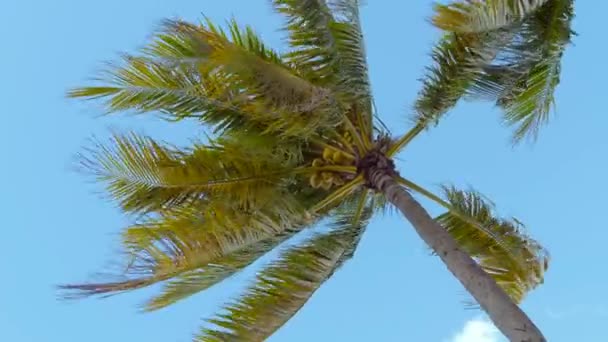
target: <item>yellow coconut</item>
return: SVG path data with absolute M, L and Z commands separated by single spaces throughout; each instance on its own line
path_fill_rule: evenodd
M 348 165 L 352 163 L 352 160 L 348 155 L 341 151 L 336 151 L 333 156 L 333 158 L 332 158 L 335 164 L 342 165 Z
M 337 176 L 334 176 L 333 180 L 333 184 L 339 186 L 340 186 L 344 184 L 344 181 L 342 177 L 335 175 Z
M 314 188 L 318 188 L 320 187 L 322 182 L 323 182 L 323 179 L 319 173 L 314 173 L 310 178 L 310 185 Z
M 325 148 L 323 152 L 323 159 L 325 159 L 327 161 L 331 161 L 334 153 L 334 150 L 330 148 Z
M 312 163 L 312 166 L 315 167 L 320 167 L 324 165 L 325 164 L 323 160 L 319 158 L 315 158 Z
M 329 181 L 330 183 L 333 182 L 334 174 L 330 172 L 321 172 L 321 176 L 324 182 L 325 181 Z
M 331 181 L 326 181 L 324 180 L 321 184 L 320 186 L 325 190 L 329 190 L 330 189 L 332 185 L 332 181 L 330 180 Z

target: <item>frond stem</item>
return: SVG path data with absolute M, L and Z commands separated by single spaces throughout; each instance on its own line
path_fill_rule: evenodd
M 351 135 L 355 144 L 357 148 L 361 153 L 362 155 L 366 150 L 367 152 L 366 144 L 365 144 L 361 135 L 350 119 L 346 116 L 344 116 L 344 121 L 346 129 Z M 371 147 L 371 141 L 369 146 Z
M 347 151 L 341 149 L 335 146 L 330 145 L 323 141 L 314 138 L 310 138 L 311 142 L 318 145 L 323 148 L 327 148 L 332 150 L 336 152 L 341 152 L 345 154 L 345 156 L 346 156 L 352 159 L 356 159 L 355 155 L 354 154 Z M 354 152 L 352 146 L 348 149 L 352 152 Z M 341 142 L 343 142 L 342 140 L 341 138 Z
M 360 110 L 356 110 L 356 113 L 357 121 L 361 130 L 362 141 L 367 150 L 370 150 L 372 147 L 372 130 L 370 125 L 369 124 L 368 120 L 366 120 L 363 116 L 363 112 Z M 356 106 L 355 109 L 357 109 Z
M 364 183 L 364 176 L 360 174 L 355 178 L 348 183 L 339 188 L 317 204 L 312 207 L 311 211 L 318 212 L 326 208 L 332 204 L 344 198 L 353 192 L 356 188 Z
M 430 191 L 411 181 L 400 176 L 396 180 L 398 183 L 423 195 L 429 199 L 435 202 L 446 209 L 451 211 L 455 211 L 451 204 L 441 198 Z
M 387 157 L 392 157 L 399 152 L 405 147 L 420 133 L 425 129 L 426 125 L 422 123 L 418 123 L 409 131 L 405 134 L 395 143 L 391 146 L 387 153 Z
M 318 171 L 328 171 L 344 173 L 353 174 L 357 174 L 357 169 L 355 166 L 341 165 L 323 165 L 325 166 L 311 167 L 307 167 L 297 168 L 293 170 L 295 174 L 308 173 L 314 173 Z
M 435 202 L 446 209 L 452 214 L 462 220 L 476 227 L 495 240 L 502 248 L 515 254 L 516 254 L 514 248 L 506 245 L 501 237 L 485 227 L 481 223 L 462 213 L 462 212 L 455 208 L 448 202 L 417 184 L 400 176 L 395 178 L 398 183 L 421 194 Z
M 365 208 L 365 204 L 370 190 L 366 188 L 367 189 L 364 189 L 359 200 L 355 214 L 353 216 L 352 225 L 357 224 L 361 217 Z

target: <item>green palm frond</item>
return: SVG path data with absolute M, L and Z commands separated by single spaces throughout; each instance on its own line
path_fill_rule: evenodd
M 504 119 L 507 124 L 515 126 L 515 130 L 513 134 L 513 141 L 516 143 L 527 137 L 536 138 L 540 129 L 549 119 L 550 112 L 554 104 L 554 93 L 560 79 L 560 62 L 557 56 L 551 60 L 547 59 L 537 64 L 527 72 L 525 76 L 519 79 L 512 89 L 504 96 L 500 100 L 498 104 L 505 109 Z
M 484 1 L 464 0 L 466 1 L 456 2 L 447 5 L 439 4 L 435 4 L 435 14 L 433 18 L 433 24 L 443 30 L 461 33 L 468 33 L 485 32 L 505 28 L 524 19 L 524 18 L 550 0 L 488 0 Z
M 340 83 L 343 76 L 337 72 L 342 67 L 337 64 L 342 59 L 340 54 L 346 46 L 351 54 L 363 48 L 361 43 L 360 32 L 352 33 L 359 30 L 358 7 L 356 1 L 339 1 L 339 8 L 345 25 L 339 25 L 343 20 L 338 21 L 327 0 L 273 0 L 274 8 L 287 18 L 286 30 L 289 34 L 289 44 L 294 50 L 286 55 L 286 59 L 307 75 L 307 79 L 319 84 L 329 87 L 335 87 Z M 343 34 L 349 31 L 354 31 L 336 38 L 335 26 L 341 29 Z M 351 56 L 355 60 L 363 58 L 366 56 Z M 365 83 L 366 76 L 358 81 Z M 351 25 L 347 28 L 348 21 L 354 21 Z
M 452 40 L 461 40 L 461 45 L 446 44 L 445 40 L 439 44 L 434 56 L 436 66 L 432 68 L 416 106 L 418 123 L 425 118 L 437 119 L 462 96 L 494 100 L 505 111 L 504 118 L 507 124 L 516 126 L 514 137 L 515 143 L 526 137 L 536 137 L 539 129 L 548 120 L 554 92 L 559 80 L 561 58 L 572 34 L 570 26 L 573 15 L 573 0 L 551 0 L 547 1 L 531 1 L 483 2 L 460 2 L 448 6 L 438 5 L 435 23 L 440 27 L 454 31 L 446 35 Z M 469 14 L 487 22 L 486 30 L 468 30 L 463 28 Z M 496 27 L 490 27 L 490 19 L 477 16 L 478 11 L 486 11 L 490 16 L 494 16 Z M 478 60 L 465 58 L 468 51 L 469 55 L 486 56 Z M 504 25 L 499 24 L 501 20 L 510 22 Z M 472 38 L 485 37 L 484 41 Z
M 371 94 L 366 57 L 365 46 L 363 37 L 361 20 L 359 11 L 360 5 L 360 1 L 356 0 L 330 0 L 329 4 L 333 12 L 334 23 L 329 27 L 332 31 L 334 36 L 334 41 L 340 73 L 340 92 L 350 95 L 355 100 L 363 100 L 366 106 L 371 106 Z M 368 111 L 372 108 L 364 108 Z
M 215 200 L 231 201 L 242 206 L 252 207 L 278 195 L 277 190 L 286 185 L 289 176 L 295 174 L 295 163 L 289 160 L 288 148 L 282 149 L 272 143 L 272 138 L 261 136 L 241 135 L 237 138 L 212 141 L 210 145 L 198 145 L 186 151 L 165 147 L 150 138 L 132 135 L 115 135 L 111 145 L 99 145 L 82 159 L 83 166 L 94 173 L 99 180 L 107 184 L 107 188 L 111 196 L 119 202 L 123 210 L 133 212 L 150 212 L 173 206 L 194 203 L 211 197 Z
M 500 45 L 512 37 L 506 32 L 493 32 L 491 33 L 481 33 L 463 34 L 447 33 L 434 48 L 432 53 L 433 65 L 428 70 L 414 107 L 415 111 L 413 120 L 415 124 L 424 127 L 434 124 L 465 95 L 471 85 L 481 72 L 483 67 L 492 62 L 498 53 Z
M 287 17 L 286 30 L 289 34 L 289 42 L 293 50 L 286 54 L 286 59 L 300 70 L 306 78 L 315 84 L 331 89 L 341 100 L 356 105 L 350 109 L 349 117 L 352 122 L 360 122 L 359 128 L 364 138 L 370 139 L 373 132 L 371 92 L 364 44 L 359 13 L 359 0 L 272 0 L 276 10 Z
M 548 121 L 551 108 L 554 102 L 554 93 L 560 79 L 561 60 L 566 47 L 570 42 L 572 34 L 571 23 L 573 16 L 573 2 L 569 0 L 554 0 L 546 3 L 525 22 L 516 39 L 506 47 L 506 62 L 491 69 L 489 83 L 487 77 L 482 88 L 495 92 L 498 106 L 504 109 L 504 117 L 506 124 L 516 126 L 513 138 L 516 143 L 526 137 L 535 138 L 540 128 Z
M 330 2 L 334 11 L 334 17 L 336 21 L 331 27 L 334 34 L 338 61 L 340 79 L 337 93 L 350 103 L 356 104 L 351 109 L 350 115 L 369 146 L 374 130 L 373 103 L 364 41 L 359 10 L 360 0 L 334 0 Z
M 546 250 L 535 241 L 524 234 L 522 224 L 516 220 L 507 220 L 495 217 L 493 205 L 485 200 L 479 193 L 472 191 L 461 191 L 451 187 L 445 187 L 444 191 L 450 205 L 454 208 L 455 212 L 448 212 L 437 217 L 437 221 L 449 231 L 452 236 L 456 239 L 463 250 L 469 254 L 489 273 L 514 301 L 520 303 L 527 293 L 542 283 L 549 259 Z M 486 230 L 490 230 L 493 234 L 487 234 Z M 499 242 L 494 236 L 501 237 Z M 478 229 L 481 225 L 485 229 Z
M 223 341 L 232 340 L 263 341 L 278 329 L 299 310 L 325 281 L 352 256 L 364 231 L 372 211 L 368 205 L 360 205 L 360 201 L 367 202 L 367 196 L 363 195 L 352 201 L 356 208 L 366 208 L 362 210 L 355 210 L 351 205 L 347 205 L 337 212 L 330 232 L 320 234 L 300 244 L 285 251 L 279 258 L 257 276 L 257 281 L 240 299 L 226 308 L 224 313 L 218 314 L 216 318 L 209 321 L 218 328 L 214 329 L 205 329 L 195 341 Z

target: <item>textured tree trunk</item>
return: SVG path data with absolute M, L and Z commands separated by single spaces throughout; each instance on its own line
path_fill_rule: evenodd
M 528 317 L 497 284 L 469 255 L 461 250 L 452 236 L 431 217 L 427 212 L 411 195 L 408 191 L 398 184 L 387 169 L 379 169 L 371 170 L 368 178 L 370 186 L 383 193 L 390 202 L 397 207 L 413 226 L 419 235 L 441 259 L 452 273 L 464 286 L 489 316 L 496 326 L 510 341 L 521 342 L 547 342 L 541 332 Z

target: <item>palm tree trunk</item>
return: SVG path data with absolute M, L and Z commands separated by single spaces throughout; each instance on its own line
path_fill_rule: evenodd
M 372 187 L 382 192 L 391 203 L 396 206 L 413 226 L 418 234 L 432 249 L 441 259 L 452 273 L 475 299 L 489 316 L 496 326 L 510 341 L 523 342 L 547 342 L 541 332 L 529 318 L 510 298 L 484 270 L 466 253 L 462 251 L 449 233 L 435 221 L 421 205 L 413 198 L 409 192 L 396 182 L 394 178 L 384 170 L 377 170 L 369 176 Z

